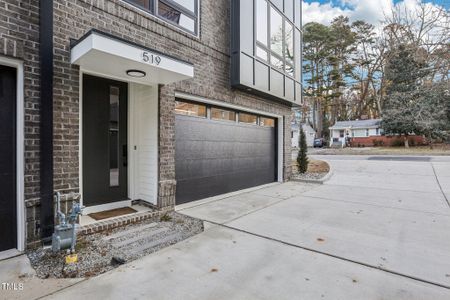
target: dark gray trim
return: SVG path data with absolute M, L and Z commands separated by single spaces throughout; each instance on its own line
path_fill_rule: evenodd
M 71 49 L 73 48 L 84 40 L 92 34 L 95 33 L 111 39 L 113 39 L 126 44 L 137 47 L 142 49 L 165 57 L 170 58 L 189 65 L 194 66 L 193 64 L 187 61 L 183 60 L 171 55 L 166 54 L 158 50 L 153 49 L 139 44 L 114 35 L 109 33 L 104 32 L 94 28 L 92 28 L 80 38 L 78 40 L 72 39 L 71 38 L 70 45 Z
M 47 0 L 45 1 L 40 1 L 40 44 L 39 48 L 40 56 L 40 148 L 40 212 L 41 238 L 45 239 L 51 237 L 53 230 L 54 221 L 53 210 L 53 195 L 54 191 L 53 180 L 53 0 Z
M 231 29 L 231 59 L 230 83 L 232 87 L 264 98 L 273 101 L 293 106 L 297 106 L 301 103 L 297 96 L 295 86 L 302 83 L 296 77 L 298 71 L 298 67 L 296 61 L 302 56 L 298 52 L 294 53 L 294 65 L 287 62 L 285 53 L 287 48 L 284 39 L 282 43 L 282 56 L 276 54 L 271 51 L 270 40 L 270 32 L 271 20 L 270 16 L 272 8 L 282 16 L 282 28 L 283 34 L 286 30 L 285 26 L 287 22 L 292 25 L 294 29 L 292 39 L 295 46 L 297 42 L 295 34 L 298 27 L 279 9 L 273 5 L 271 1 L 266 0 L 267 8 L 267 47 L 256 41 L 257 30 L 256 29 L 256 0 L 251 0 L 253 11 L 246 12 L 245 17 L 241 10 L 248 6 L 243 6 L 243 2 L 238 0 L 231 0 L 231 11 L 230 15 Z M 246 18 L 250 17 L 253 18 L 251 24 L 253 25 L 252 36 L 241 36 L 245 33 L 250 35 L 250 32 L 241 27 L 242 23 L 241 17 Z M 263 81 L 259 82 L 256 68 L 263 65 L 267 68 L 267 82 Z M 258 57 L 255 50 L 258 45 L 268 53 L 267 61 Z M 270 63 L 272 55 L 278 58 L 282 63 L 282 67 L 278 68 Z M 242 44 L 252 37 L 251 45 L 253 45 L 253 51 L 250 50 L 251 46 Z M 286 66 L 291 66 L 294 70 L 294 74 L 292 75 L 286 71 Z M 282 90 L 273 89 L 275 83 L 283 86 Z M 294 84 L 285 85 L 292 80 Z M 241 63 L 246 69 L 241 70 Z M 252 64 L 254 70 L 249 70 Z M 281 76 L 274 76 L 279 73 Z M 294 46 L 294 50 L 300 50 L 295 48 Z

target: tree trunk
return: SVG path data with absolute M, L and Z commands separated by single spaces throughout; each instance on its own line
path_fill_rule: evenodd
M 323 137 L 323 117 L 322 106 L 320 102 L 321 101 L 318 101 L 317 110 L 317 133 L 318 137 Z
M 404 144 L 405 148 L 409 148 L 409 142 L 408 137 L 406 134 L 404 137 Z

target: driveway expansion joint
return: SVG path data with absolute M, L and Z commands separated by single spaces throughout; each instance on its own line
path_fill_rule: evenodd
M 447 197 L 447 196 L 442 187 L 439 180 L 434 167 L 433 163 L 431 163 L 432 169 L 434 173 L 434 175 L 440 190 L 450 209 L 450 201 Z
M 221 226 L 228 229 L 233 230 L 260 238 L 283 244 L 292 247 L 300 249 L 322 255 L 334 258 L 340 260 L 348 262 L 369 268 L 374 269 L 394 275 L 420 282 L 445 289 L 450 290 L 450 285 L 446 285 L 424 279 L 410 275 L 405 274 L 384 268 L 359 261 L 350 259 L 347 258 L 311 248 L 295 244 L 278 239 L 251 232 L 231 226 L 210 221 L 207 221 L 218 226 Z

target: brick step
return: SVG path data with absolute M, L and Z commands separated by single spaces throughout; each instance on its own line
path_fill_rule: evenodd
M 114 241 L 110 244 L 116 248 L 121 248 L 132 244 L 141 241 L 150 240 L 154 237 L 159 234 L 168 232 L 171 229 L 167 228 L 159 228 L 151 230 L 147 233 L 139 234 L 136 236 L 122 240 L 118 241 Z
M 127 255 L 131 256 L 138 255 L 150 249 L 158 246 L 164 244 L 170 244 L 175 242 L 181 239 L 181 234 L 177 232 L 176 232 L 163 237 L 163 238 L 155 240 L 149 240 L 148 242 L 133 248 L 128 251 L 127 250 Z
M 173 210 L 172 208 L 167 208 L 165 209 L 157 210 L 153 211 L 139 212 L 107 220 L 101 221 L 86 225 L 81 227 L 79 232 L 83 235 L 90 234 L 112 229 L 130 224 L 141 222 L 150 219 L 154 218 L 159 217 Z
M 159 224 L 157 223 L 152 223 L 148 224 L 131 229 L 117 232 L 117 233 L 102 237 L 102 240 L 107 241 L 113 240 L 120 239 L 126 236 L 128 236 L 140 231 L 144 231 L 148 229 L 156 227 Z

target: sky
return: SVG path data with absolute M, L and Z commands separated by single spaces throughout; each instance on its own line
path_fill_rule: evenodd
M 412 9 L 421 2 L 425 2 L 435 6 L 440 6 L 450 10 L 450 0 L 303 0 L 303 23 L 305 24 L 312 21 L 328 25 L 332 19 L 340 15 L 344 15 L 349 17 L 351 21 L 359 20 L 363 20 L 372 24 L 377 27 L 387 12 L 391 11 L 392 5 L 403 5 L 410 9 Z

